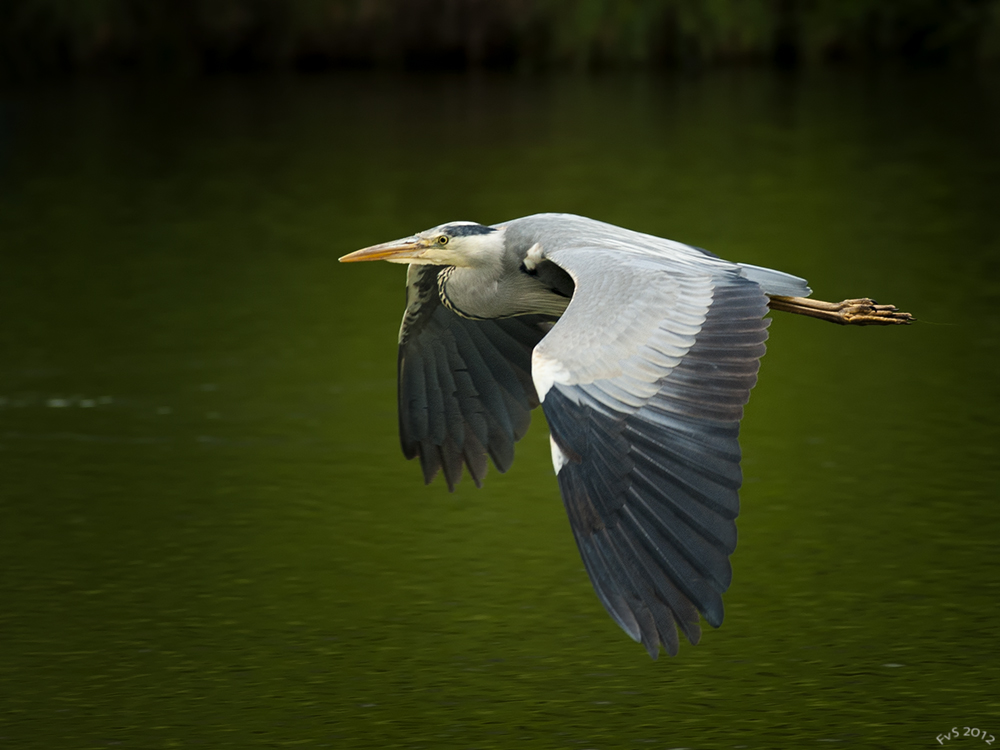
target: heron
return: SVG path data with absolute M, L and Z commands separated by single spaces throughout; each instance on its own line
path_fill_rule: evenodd
M 399 436 L 406 459 L 418 458 L 427 484 L 440 472 L 452 491 L 466 469 L 477 486 L 482 486 L 489 458 L 500 473 L 512 466 L 515 444 L 527 433 L 531 410 L 540 405 L 548 423 L 552 462 L 578 550 L 597 596 L 613 620 L 655 660 L 662 649 L 676 656 L 682 634 L 694 645 L 701 639 L 700 617 L 715 628 L 723 622 L 722 594 L 730 587 L 741 482 L 739 426 L 765 350 L 769 308 L 849 325 L 909 324 L 913 316 L 864 297 L 831 303 L 811 299 L 806 280 L 774 269 L 727 261 L 703 249 L 576 215 L 544 213 L 490 225 L 460 220 L 342 256 L 340 262 L 375 261 L 407 264 L 406 305 L 399 333 L 398 382 Z

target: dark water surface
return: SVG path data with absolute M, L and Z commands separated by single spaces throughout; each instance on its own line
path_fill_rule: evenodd
M 786 80 L 765 73 L 717 73 L 698 78 L 396 78 L 365 74 L 313 79 L 82 82 L 6 92 L 0 111 L 0 747 L 632 748 L 939 747 L 935 737 L 957 724 L 1000 734 L 1000 376 L 1000 114 L 998 81 L 939 74 L 814 74 Z M 726 623 L 677 656 L 653 662 L 605 614 L 586 579 L 559 500 L 540 414 L 506 477 L 492 471 L 483 490 L 421 485 L 419 468 L 399 455 L 394 407 L 395 338 L 403 302 L 403 269 L 385 264 L 338 266 L 339 254 L 456 218 L 493 222 L 542 210 L 573 211 L 706 247 L 724 256 L 807 276 L 821 299 L 871 295 L 914 312 L 922 322 L 905 329 L 851 329 L 778 314 L 743 428 L 745 487 Z M 986 745 L 964 736 L 948 745 Z

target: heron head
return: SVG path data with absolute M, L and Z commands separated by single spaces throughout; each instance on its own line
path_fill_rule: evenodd
M 341 257 L 339 262 L 351 262 L 377 260 L 407 264 L 428 264 L 450 266 L 476 266 L 492 257 L 500 257 L 502 249 L 502 230 L 472 222 L 449 222 L 411 236 L 362 249 Z

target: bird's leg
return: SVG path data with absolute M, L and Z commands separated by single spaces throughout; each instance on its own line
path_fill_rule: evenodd
M 851 299 L 833 303 L 801 297 L 769 296 L 769 309 L 805 315 L 844 325 L 880 325 L 909 324 L 915 319 L 911 314 L 898 311 L 895 306 L 876 304 L 874 300 L 867 298 Z

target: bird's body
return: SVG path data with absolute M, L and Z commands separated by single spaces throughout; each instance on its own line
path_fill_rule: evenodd
M 700 636 L 699 611 L 713 627 L 722 623 L 722 595 L 732 579 L 729 557 L 735 547 L 740 475 L 739 423 L 765 347 L 768 305 L 842 322 L 871 323 L 909 322 L 907 314 L 860 299 L 834 305 L 804 299 L 811 293 L 804 280 L 778 271 L 726 261 L 696 247 L 567 214 L 539 214 L 488 227 L 470 222 L 456 222 L 346 256 L 343 261 L 383 259 L 407 264 L 407 306 L 400 332 L 399 385 L 400 437 L 407 458 L 419 457 L 427 482 L 441 470 L 452 488 L 466 467 L 478 485 L 485 475 L 487 454 L 501 472 L 511 465 L 515 442 L 525 434 L 532 409 L 540 403 L 549 423 L 553 463 L 578 547 L 598 596 L 615 621 L 655 657 L 661 644 L 675 655 L 679 629 L 695 644 Z

